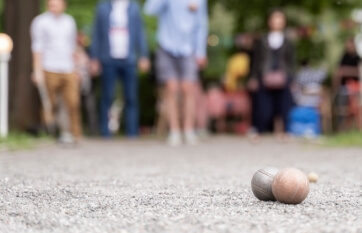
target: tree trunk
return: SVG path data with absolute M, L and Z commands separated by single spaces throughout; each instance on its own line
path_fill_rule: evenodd
M 39 12 L 39 0 L 5 0 L 4 14 L 5 32 L 10 35 L 14 42 L 14 49 L 13 51 L 9 69 L 10 70 L 9 81 L 10 85 L 9 94 L 10 103 L 9 108 L 9 114 L 10 124 L 13 129 L 21 130 L 25 130 L 38 125 L 40 121 L 40 104 L 38 95 L 36 89 L 32 83 L 30 78 L 32 70 L 31 42 L 30 37 L 30 26 L 33 19 Z

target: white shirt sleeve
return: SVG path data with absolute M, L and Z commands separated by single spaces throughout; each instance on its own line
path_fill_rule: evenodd
M 159 15 L 162 11 L 163 10 L 167 7 L 168 1 L 166 0 L 147 0 L 144 6 L 144 12 L 148 15 Z
M 31 36 L 32 42 L 31 47 L 33 52 L 37 52 L 39 53 L 43 52 L 43 44 L 44 38 L 42 26 L 41 21 L 40 22 L 39 18 L 35 18 L 32 23 L 31 26 Z
M 75 21 L 72 17 L 70 17 L 71 21 L 72 29 L 72 43 L 71 45 L 74 52 L 75 52 L 75 51 L 77 47 L 77 27 Z

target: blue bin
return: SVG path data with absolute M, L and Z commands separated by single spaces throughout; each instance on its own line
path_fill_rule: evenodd
M 296 136 L 313 137 L 315 137 L 321 134 L 321 121 L 319 112 L 315 108 L 309 107 L 296 107 L 294 108 L 293 108 L 289 115 L 289 119 L 288 132 Z

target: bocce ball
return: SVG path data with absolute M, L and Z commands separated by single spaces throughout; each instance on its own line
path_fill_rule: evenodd
M 272 192 L 274 196 L 279 202 L 287 204 L 300 204 L 305 200 L 308 195 L 309 191 L 309 181 L 305 174 L 301 171 L 297 169 L 293 168 L 286 168 L 281 170 L 275 175 L 274 180 L 272 186 Z
M 273 167 L 267 167 L 257 171 L 254 175 L 251 181 L 251 183 L 252 191 L 256 198 L 263 201 L 274 201 L 276 200 L 274 196 L 273 197 L 272 187 L 274 176 L 278 173 L 278 169 Z
M 312 172 L 308 174 L 308 178 L 309 182 L 314 183 L 316 183 L 318 180 L 318 174 L 313 172 Z

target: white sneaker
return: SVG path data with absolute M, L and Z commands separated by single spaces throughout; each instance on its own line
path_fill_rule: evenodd
M 185 131 L 184 135 L 186 144 L 190 145 L 194 146 L 192 145 L 197 145 L 199 142 L 198 138 L 195 132 L 193 131 Z
M 75 144 L 75 140 L 71 133 L 67 132 L 63 132 L 65 133 L 62 133 L 58 141 L 60 144 L 67 145 L 71 145 Z
M 180 132 L 170 132 L 167 140 L 167 144 L 172 147 L 176 147 L 181 145 L 182 143 L 181 135 Z
M 200 140 L 204 140 L 209 138 L 209 133 L 207 129 L 198 129 L 197 131 L 196 129 L 196 134 Z

